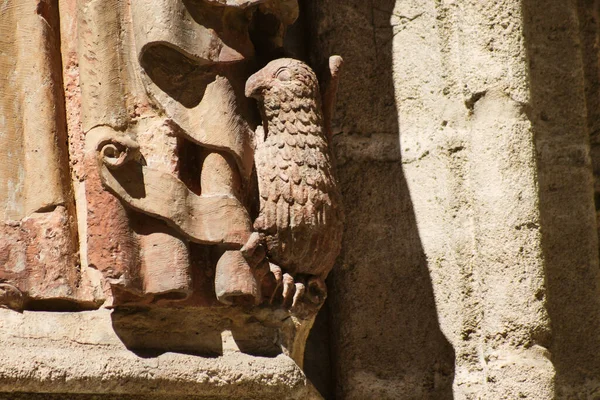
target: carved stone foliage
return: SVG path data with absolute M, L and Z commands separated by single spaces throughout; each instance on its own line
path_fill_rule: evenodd
M 103 305 L 117 310 L 147 308 L 214 309 L 214 327 L 225 321 L 245 321 L 250 315 L 268 326 L 292 314 L 294 323 L 277 328 L 289 331 L 286 347 L 292 353 L 302 350 L 293 341 L 305 338 L 310 321 L 327 296 L 324 282 L 340 249 L 343 216 L 329 147 L 330 121 L 341 58 L 332 57 L 323 96 L 315 72 L 302 61 L 282 57 L 285 30 L 299 16 L 297 0 L 183 0 L 172 1 L 62 0 L 60 17 L 56 1 L 14 0 L 2 15 L 0 31 L 9 51 L 0 53 L 0 71 L 13 71 L 14 79 L 0 80 L 4 92 L 13 94 L 0 103 L 3 151 L 9 161 L 0 163 L 4 225 L 0 232 L 0 304 L 12 308 L 93 308 Z M 45 52 L 32 54 L 25 52 L 24 37 L 36 41 Z M 16 31 L 16 18 L 21 12 L 29 16 L 18 23 L 27 28 L 29 36 Z M 118 318 L 115 326 L 126 326 L 127 318 Z

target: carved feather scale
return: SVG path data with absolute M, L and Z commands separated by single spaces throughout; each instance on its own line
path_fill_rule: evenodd
M 324 129 L 324 124 L 319 87 L 315 74 L 307 65 L 297 60 L 281 59 L 271 63 L 261 72 L 264 88 L 262 93 L 261 110 L 263 117 L 264 132 L 257 131 L 255 159 L 260 192 L 260 213 L 254 224 L 256 230 L 265 233 L 269 259 L 292 274 L 306 274 L 324 277 L 329 272 L 339 252 L 342 230 L 342 219 L 339 194 L 333 170 L 332 158 Z M 280 80 L 276 75 L 283 68 L 289 69 L 290 79 Z

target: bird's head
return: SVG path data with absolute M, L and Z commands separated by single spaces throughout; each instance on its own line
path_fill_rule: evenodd
M 264 100 L 269 93 L 286 92 L 291 91 L 292 95 L 305 97 L 311 94 L 318 86 L 318 82 L 316 76 L 309 66 L 303 62 L 295 59 L 287 58 L 282 58 L 270 62 L 263 68 L 254 74 L 247 80 L 245 90 L 245 95 L 259 100 Z

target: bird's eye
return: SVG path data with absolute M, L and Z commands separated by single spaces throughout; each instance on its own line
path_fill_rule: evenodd
M 290 81 L 291 79 L 291 71 L 287 68 L 280 68 L 276 73 L 275 77 L 279 80 L 285 82 Z

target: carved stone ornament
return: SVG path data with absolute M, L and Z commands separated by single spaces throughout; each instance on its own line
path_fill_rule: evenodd
M 341 57 L 332 56 L 322 94 L 316 74 L 305 62 L 282 57 L 285 30 L 298 16 L 297 0 L 201 0 L 151 1 L 83 0 L 69 3 L 77 35 L 59 40 L 56 2 L 30 2 L 23 0 L 2 10 L 0 70 L 13 70 L 12 78 L 0 80 L 0 92 L 9 94 L 0 103 L 0 143 L 5 157 L 0 166 L 0 202 L 4 223 L 0 230 L 0 305 L 16 310 L 31 309 L 84 310 L 105 306 L 113 309 L 113 326 L 130 347 L 161 347 L 151 336 L 156 331 L 172 329 L 173 319 L 194 315 L 216 331 L 237 330 L 251 351 L 266 355 L 277 345 L 301 364 L 304 343 L 313 319 L 328 294 L 324 282 L 340 250 L 343 218 L 330 147 L 332 115 Z M 19 51 L 23 40 L 32 41 L 44 51 L 33 54 Z M 25 37 L 10 27 L 18 21 L 31 33 Z M 68 104 L 65 108 L 38 104 Z

